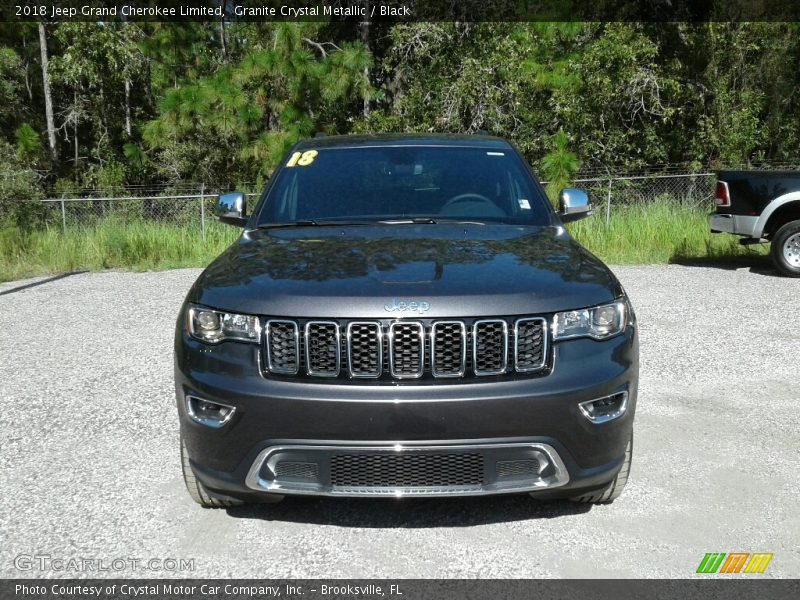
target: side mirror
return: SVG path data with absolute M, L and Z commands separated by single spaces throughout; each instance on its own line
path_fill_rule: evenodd
M 563 223 L 575 221 L 592 215 L 592 208 L 586 191 L 576 188 L 565 188 L 560 191 L 559 198 L 559 215 Z
M 215 212 L 220 222 L 229 224 L 241 227 L 245 226 L 248 220 L 246 216 L 246 200 L 244 194 L 240 192 L 232 192 L 219 195 L 216 206 Z

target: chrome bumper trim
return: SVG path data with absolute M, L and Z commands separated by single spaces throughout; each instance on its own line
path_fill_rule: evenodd
M 569 483 L 569 474 L 558 452 L 548 444 L 533 442 L 521 443 L 430 445 L 394 444 L 368 445 L 284 445 L 268 447 L 260 452 L 249 469 L 246 479 L 246 486 L 252 490 L 280 494 L 349 497 L 462 496 L 474 496 L 507 493 L 519 493 L 559 487 Z M 304 460 L 313 461 L 313 455 L 323 464 L 335 453 L 371 454 L 426 453 L 458 453 L 462 452 L 481 452 L 487 460 L 493 456 L 507 461 L 509 452 L 516 452 L 519 460 L 535 458 L 541 463 L 536 477 L 512 477 L 502 481 L 500 477 L 479 485 L 422 486 L 404 487 L 374 486 L 332 486 L 329 481 L 281 481 L 276 476 L 276 467 L 281 455 L 292 453 L 304 455 Z M 330 472 L 326 465 L 320 472 Z M 265 468 L 269 470 L 268 476 L 262 472 Z
M 734 215 L 726 214 L 711 213 L 709 216 L 709 226 L 712 232 L 721 232 L 750 237 L 761 237 L 755 234 L 759 218 L 755 216 Z

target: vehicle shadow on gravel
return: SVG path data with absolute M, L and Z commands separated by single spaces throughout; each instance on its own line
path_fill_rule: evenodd
M 250 505 L 226 509 L 228 514 L 235 518 L 368 528 L 417 528 L 458 527 L 538 519 L 547 519 L 586 513 L 593 506 L 565 501 L 538 501 L 524 495 L 479 498 L 407 499 L 400 501 L 389 499 L 315 498 L 287 498 L 278 504 Z
M 693 267 L 712 268 L 731 271 L 745 269 L 752 273 L 774 277 L 781 277 L 780 273 L 774 268 L 768 256 L 719 258 L 711 257 L 698 257 L 686 258 L 678 256 L 674 256 L 670 258 L 669 263 L 682 266 Z

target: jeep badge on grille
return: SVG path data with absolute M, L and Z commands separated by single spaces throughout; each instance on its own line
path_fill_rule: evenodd
M 399 301 L 394 298 L 392 300 L 384 305 L 384 309 L 388 312 L 415 312 L 419 314 L 422 314 L 426 312 L 430 309 L 430 303 L 427 301 Z

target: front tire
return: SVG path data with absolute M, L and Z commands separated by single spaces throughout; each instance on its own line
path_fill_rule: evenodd
M 610 504 L 622 494 L 628 479 L 630 472 L 632 459 L 633 439 L 633 432 L 626 447 L 624 462 L 619 472 L 614 479 L 604 488 L 590 493 L 575 497 L 570 498 L 571 501 L 586 504 Z
M 180 448 L 181 461 L 183 478 L 188 492 L 191 497 L 196 503 L 205 508 L 226 508 L 244 505 L 243 501 L 231 497 L 216 495 L 212 496 L 205 487 L 196 477 L 192 469 L 184 440 L 181 435 Z
M 773 262 L 778 270 L 785 276 L 794 277 L 800 277 L 800 220 L 795 220 L 784 225 L 776 232 L 771 241 L 771 247 L 770 251 Z

